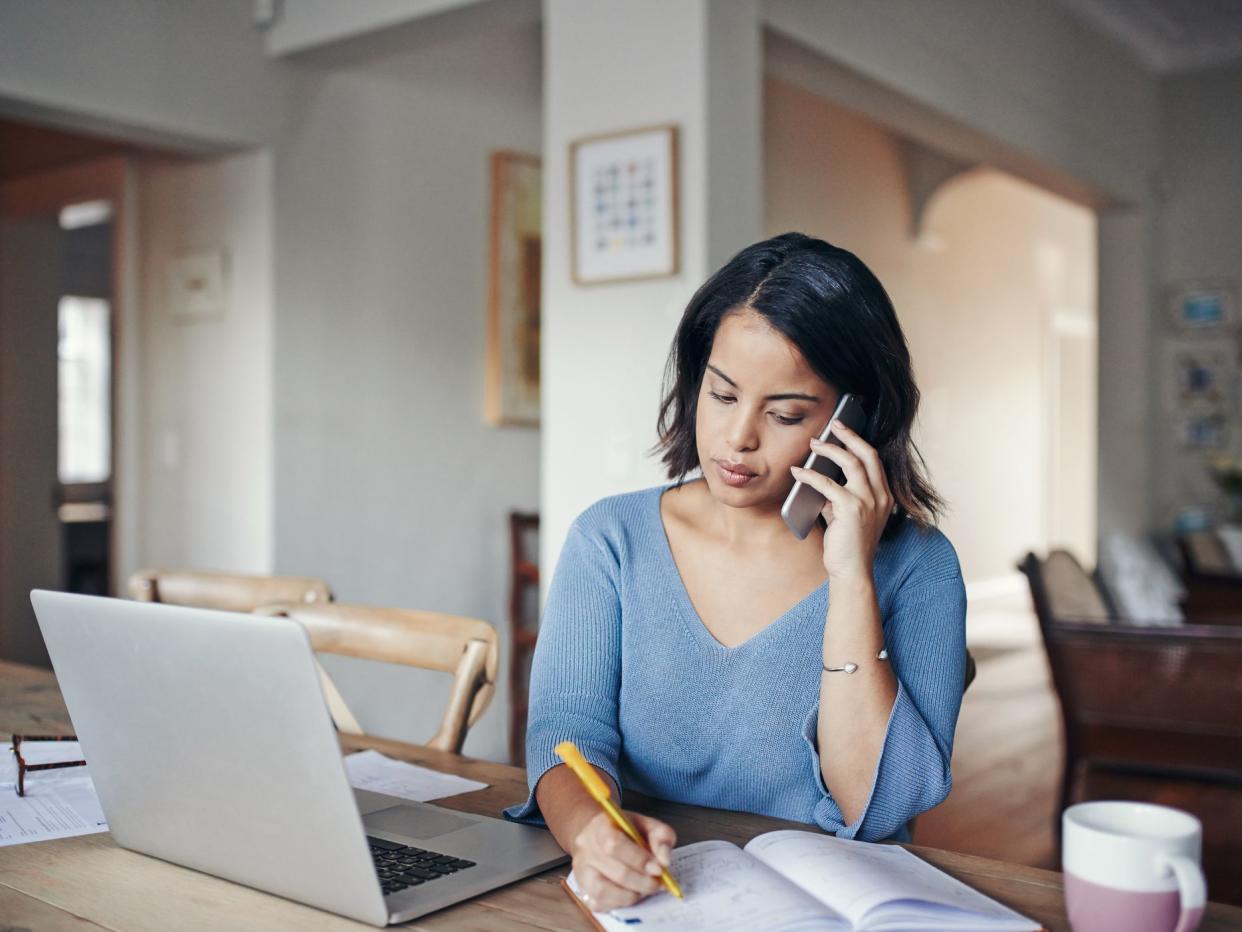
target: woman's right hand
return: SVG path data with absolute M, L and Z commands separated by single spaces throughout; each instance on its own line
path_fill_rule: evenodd
M 649 852 L 629 838 L 604 811 L 599 811 L 585 825 L 572 842 L 572 864 L 578 888 L 586 894 L 585 903 L 593 912 L 604 912 L 630 905 L 662 889 L 661 865 L 668 867 L 677 835 L 669 825 L 653 818 L 627 811 L 626 816 L 652 848 Z

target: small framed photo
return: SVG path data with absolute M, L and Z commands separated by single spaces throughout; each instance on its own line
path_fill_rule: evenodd
M 228 263 L 223 249 L 178 257 L 170 262 L 167 268 L 168 284 L 168 307 L 173 316 L 187 322 L 212 319 L 223 316 L 226 310 Z
M 1182 415 L 1193 413 L 1200 415 L 1213 414 L 1228 415 L 1232 409 L 1236 388 L 1237 366 L 1237 349 L 1232 340 L 1195 339 L 1187 337 L 1167 338 L 1164 345 L 1164 363 L 1163 384 L 1164 408 L 1169 414 Z
M 569 156 L 571 173 L 572 280 L 579 285 L 677 275 L 679 267 L 678 168 L 677 127 L 666 125 L 580 139 L 571 143 Z
M 1168 315 L 1173 328 L 1184 331 L 1236 326 L 1237 321 L 1237 309 L 1236 290 L 1230 283 L 1221 281 L 1181 282 L 1169 289 Z
M 1224 416 L 1217 414 L 1191 414 L 1182 415 L 1175 419 L 1175 440 L 1182 449 L 1193 450 L 1219 450 L 1224 448 L 1226 444 L 1228 424 Z

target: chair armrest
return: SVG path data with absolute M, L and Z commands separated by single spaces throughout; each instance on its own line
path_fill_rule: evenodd
M 1049 627 L 1055 632 L 1097 635 L 1106 638 L 1117 638 L 1124 643 L 1131 643 L 1127 639 L 1146 639 L 1153 644 L 1173 644 L 1183 641 L 1193 644 L 1200 644 L 1212 640 L 1217 640 L 1226 645 L 1236 644 L 1242 650 L 1242 627 L 1231 623 L 1213 624 L 1194 623 L 1161 625 L 1140 625 L 1121 620 L 1115 620 L 1105 624 L 1091 620 L 1069 619 L 1058 619 Z

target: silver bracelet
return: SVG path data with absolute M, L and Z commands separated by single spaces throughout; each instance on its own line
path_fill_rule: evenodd
M 852 662 L 848 662 L 840 667 L 830 667 L 825 664 L 822 669 L 826 672 L 843 672 L 847 674 L 854 674 L 859 668 L 858 664 Z M 876 656 L 877 660 L 882 661 L 887 660 L 888 656 L 886 649 L 882 648 Z

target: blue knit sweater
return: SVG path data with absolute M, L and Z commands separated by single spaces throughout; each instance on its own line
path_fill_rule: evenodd
M 722 809 L 748 811 L 816 825 L 843 838 L 905 840 L 907 820 L 943 801 L 951 787 L 950 756 L 964 680 L 966 598 L 956 552 L 941 531 L 921 529 L 909 520 L 876 550 L 874 575 L 886 646 L 899 686 L 868 800 L 859 818 L 849 825 L 821 777 L 817 743 L 822 643 L 830 594 L 827 582 L 745 642 L 730 649 L 717 642 L 698 617 L 677 570 L 661 518 L 660 501 L 664 486 L 602 499 L 579 516 L 570 529 L 548 593 L 531 674 L 527 751 L 530 798 L 504 814 L 515 821 L 542 823 L 533 791 L 544 772 L 560 762 L 552 749 L 563 740 L 573 740 L 589 761 L 611 775 L 618 786 L 662 799 Z

